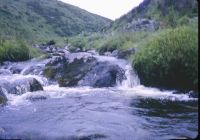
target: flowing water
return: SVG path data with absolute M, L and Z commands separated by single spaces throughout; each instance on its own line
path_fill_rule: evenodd
M 125 70 L 126 79 L 120 83 L 121 82 L 117 82 L 117 87 L 103 88 L 81 87 L 67 88 L 60 87 L 55 83 L 50 82 L 42 76 L 40 69 L 45 66 L 45 64 L 48 60 L 34 60 L 18 63 L 10 63 L 5 66 L 2 66 L 3 69 L 12 69 L 12 67 L 17 67 L 22 68 L 21 74 L 14 74 L 12 78 L 25 77 L 34 77 L 40 81 L 44 87 L 44 91 L 28 92 L 22 95 L 16 95 L 6 94 L 8 101 L 8 105 L 0 107 L 0 138 L 42 139 L 48 139 L 87 140 L 99 139 L 106 140 L 117 140 L 166 139 L 170 139 L 184 137 L 195 138 L 198 133 L 198 99 L 189 96 L 189 94 L 177 93 L 174 91 L 170 91 L 160 90 L 156 88 L 148 88 L 140 84 L 139 78 L 132 68 L 130 64 L 124 60 L 113 58 L 115 57 L 97 56 L 95 57 L 100 61 L 106 61 L 117 64 Z M 0 79 L 6 79 L 8 76 L 1 76 Z

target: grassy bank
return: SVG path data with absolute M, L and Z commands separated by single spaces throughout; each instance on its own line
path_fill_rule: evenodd
M 20 39 L 0 39 L 0 62 L 7 61 L 24 61 L 34 57 L 36 57 L 40 55 L 40 52 L 37 50 L 28 46 L 28 44 L 24 41 Z
M 155 86 L 171 88 L 180 89 L 193 89 L 197 90 L 198 82 L 198 31 L 194 28 L 188 27 L 180 27 L 173 29 L 166 30 L 160 33 L 154 38 L 147 42 L 143 49 L 137 53 L 134 57 L 133 65 L 137 72 L 140 78 L 142 83 L 147 86 Z

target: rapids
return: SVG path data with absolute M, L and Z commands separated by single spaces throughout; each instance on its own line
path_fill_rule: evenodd
M 161 139 L 186 138 L 195 138 L 198 133 L 198 98 L 191 97 L 189 93 L 178 93 L 175 91 L 162 90 L 155 88 L 146 87 L 140 84 L 139 78 L 129 63 L 125 60 L 107 56 L 101 56 L 97 54 L 92 54 L 86 53 L 86 55 L 94 55 L 99 61 L 112 63 L 116 64 L 125 70 L 125 78 L 122 82 L 116 81 L 117 85 L 114 87 L 103 88 L 83 87 L 59 87 L 56 82 L 49 81 L 43 76 L 42 72 L 45 65 L 51 59 L 34 59 L 24 62 L 20 62 L 14 63 L 8 62 L 1 66 L 0 69 L 8 70 L 14 73 L 10 79 L 10 75 L 0 75 L 0 80 L 10 80 L 14 80 L 20 77 L 33 77 L 40 82 L 44 89 L 43 91 L 28 92 L 21 95 L 17 95 L 6 93 L 5 94 L 8 99 L 7 105 L 0 107 L 0 139 L 8 138 L 35 139 L 45 139 L 90 140 L 97 139 L 108 140 Z M 72 62 L 74 58 L 70 59 Z

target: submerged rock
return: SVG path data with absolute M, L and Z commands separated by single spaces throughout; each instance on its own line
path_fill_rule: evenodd
M 27 98 L 28 100 L 33 101 L 46 100 L 48 98 L 46 96 L 38 95 L 34 96 L 31 96 Z
M 10 70 L 6 69 L 0 69 L 0 75 L 11 75 L 12 74 Z
M 3 93 L 14 94 L 20 95 L 23 94 L 27 92 L 31 92 L 41 90 L 43 90 L 43 88 L 41 84 L 34 78 L 30 77 L 19 77 L 9 76 L 5 76 L 1 79 L 0 84 L 0 88 L 5 90 L 2 90 Z

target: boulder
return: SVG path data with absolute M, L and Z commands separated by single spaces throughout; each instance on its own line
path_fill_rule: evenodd
M 79 87 L 80 86 L 84 86 L 101 87 L 111 87 L 115 86 L 117 81 L 122 82 L 122 81 L 125 77 L 124 76 L 124 70 L 117 65 L 115 64 L 111 64 L 107 62 L 98 62 L 83 78 L 83 79 L 78 82 Z
M 69 59 L 65 57 L 58 57 L 56 58 L 46 65 L 46 67 L 44 71 L 44 75 L 51 80 L 59 81 L 58 82 L 61 87 L 73 86 L 76 86 L 79 80 L 94 66 L 96 62 L 94 57 L 90 57 L 84 58 L 85 57 L 79 58 Z
M 24 77 L 8 76 L 3 76 L 0 82 L 0 88 L 5 89 L 1 91 L 4 93 L 20 95 L 23 94 L 27 92 L 31 92 L 41 90 L 43 90 L 43 88 L 41 84 L 34 78 L 30 77 Z
M 48 63 L 44 71 L 44 75 L 48 78 L 53 81 L 57 81 L 61 87 L 82 86 L 103 87 L 111 87 L 116 85 L 116 81 L 122 81 L 124 73 L 124 70 L 117 65 L 118 64 L 114 64 L 107 62 L 98 62 L 97 58 L 96 58 L 89 53 L 73 53 L 65 57 L 63 56 L 57 57 Z

